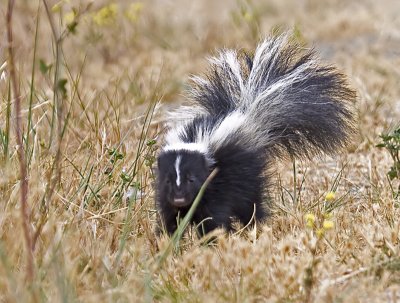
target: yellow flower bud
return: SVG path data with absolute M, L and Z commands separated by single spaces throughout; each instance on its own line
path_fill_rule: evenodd
M 74 12 L 72 11 L 70 12 L 65 14 L 63 18 L 65 23 L 68 24 L 72 23 L 74 20 L 76 16 Z
M 114 3 L 108 4 L 110 5 L 105 6 L 96 12 L 94 14 L 92 17 L 93 21 L 99 26 L 110 25 L 116 21 L 118 10 L 118 5 Z
M 305 216 L 305 220 L 308 222 L 310 222 L 314 223 L 315 221 L 315 215 L 311 213 L 307 213 Z
M 335 198 L 335 192 L 330 191 L 330 192 L 327 193 L 325 197 L 325 200 L 328 202 L 332 202 Z
M 323 228 L 324 230 L 328 230 L 334 228 L 334 222 L 330 220 L 324 220 L 323 224 Z
M 133 23 L 137 22 L 144 5 L 142 2 L 137 2 L 131 4 L 128 9 L 125 13 L 125 16 Z
M 305 215 L 306 227 L 309 228 L 313 228 L 314 226 L 315 220 L 315 216 L 316 215 L 309 213 Z

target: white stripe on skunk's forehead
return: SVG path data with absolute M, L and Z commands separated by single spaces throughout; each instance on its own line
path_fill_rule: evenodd
M 208 148 L 206 144 L 202 143 L 196 143 L 190 142 L 192 143 L 178 142 L 180 143 L 175 143 L 166 145 L 162 150 L 165 152 L 170 151 L 181 151 L 181 150 L 197 152 L 207 155 L 208 153 Z
M 177 186 L 179 187 L 181 183 L 180 169 L 180 165 L 182 157 L 181 155 L 178 155 L 175 162 L 175 168 L 177 177 L 176 182 Z

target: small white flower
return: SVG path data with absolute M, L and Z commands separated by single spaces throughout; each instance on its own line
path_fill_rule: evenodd
M 131 187 L 126 191 L 125 196 L 126 201 L 135 201 L 141 199 L 144 195 L 142 191 L 134 187 Z

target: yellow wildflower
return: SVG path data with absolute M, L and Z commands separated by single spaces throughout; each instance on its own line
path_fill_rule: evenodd
M 73 22 L 75 19 L 76 15 L 74 11 L 72 11 L 67 13 L 66 13 L 63 18 L 63 19 L 65 23 L 65 24 L 69 24 Z
M 328 202 L 332 202 L 335 198 L 335 192 L 330 191 L 330 192 L 327 193 L 325 197 L 325 200 Z
M 143 8 L 143 3 L 141 2 L 131 3 L 128 9 L 125 13 L 125 16 L 133 23 L 137 22 L 138 19 Z
M 334 228 L 334 222 L 330 220 L 324 220 L 323 223 L 323 228 L 324 230 L 328 230 Z
M 95 23 L 100 26 L 109 25 L 115 22 L 117 15 L 118 8 L 117 4 L 113 3 L 109 4 L 110 5 L 105 6 L 95 13 L 94 14 L 92 18 Z
M 314 227 L 315 219 L 315 215 L 310 213 L 309 213 L 305 215 L 306 225 L 306 227 L 310 228 Z
M 306 227 L 309 228 L 313 228 L 314 227 L 314 223 L 311 221 L 306 221 Z
M 305 215 L 305 219 L 306 221 L 310 221 L 314 223 L 315 221 L 315 215 L 311 213 L 309 213 Z

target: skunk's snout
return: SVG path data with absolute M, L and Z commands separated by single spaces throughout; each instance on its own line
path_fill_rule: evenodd
M 173 195 L 172 205 L 179 208 L 184 207 L 190 205 L 192 201 L 186 197 L 185 196 L 182 190 L 183 189 L 177 188 L 175 191 L 175 193 Z
M 183 196 L 175 196 L 173 200 L 172 201 L 172 205 L 179 208 L 185 207 L 191 204 L 191 201 L 187 199 Z
M 186 199 L 183 197 L 175 197 L 172 203 L 173 205 L 174 206 L 179 208 L 187 206 L 191 203 L 190 202 L 188 203 Z

